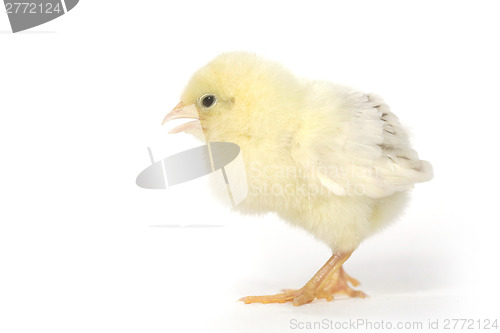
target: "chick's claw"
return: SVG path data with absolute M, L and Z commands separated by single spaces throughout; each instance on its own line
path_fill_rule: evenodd
M 305 292 L 303 287 L 302 289 L 296 290 L 289 289 L 284 292 L 273 295 L 259 296 L 249 296 L 241 298 L 240 301 L 242 301 L 246 304 L 257 303 L 267 304 L 274 303 L 282 303 L 293 302 L 294 305 L 301 305 L 312 302 L 316 297 L 313 291 L 312 292 L 309 290 Z
M 297 295 L 297 290 L 288 290 L 285 292 L 274 295 L 258 296 L 249 296 L 240 298 L 239 300 L 244 302 L 245 304 L 258 303 L 266 304 L 275 303 L 284 303 L 289 302 L 294 300 L 294 299 Z

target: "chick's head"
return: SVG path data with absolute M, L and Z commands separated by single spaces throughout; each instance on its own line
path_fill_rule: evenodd
M 171 132 L 185 131 L 195 135 L 194 127 L 196 123 L 201 125 L 205 139 L 209 141 L 224 141 L 240 143 L 250 140 L 257 140 L 266 137 L 277 131 L 280 124 L 285 125 L 284 121 L 279 120 L 285 114 L 277 110 L 293 110 L 292 105 L 300 102 L 299 94 L 295 94 L 296 86 L 296 80 L 293 75 L 277 63 L 264 60 L 253 54 L 238 52 L 220 55 L 195 73 L 190 80 L 181 97 L 181 103 L 170 113 L 166 116 L 164 122 L 177 118 L 197 118 L 200 122 L 194 121 L 191 126 L 187 125 L 182 125 Z M 286 117 L 294 117 L 289 113 Z

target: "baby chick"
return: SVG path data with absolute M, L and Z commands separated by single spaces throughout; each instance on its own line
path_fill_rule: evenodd
M 306 229 L 329 246 L 334 254 L 325 264 L 301 289 L 284 291 L 275 295 L 243 297 L 244 303 L 278 303 L 291 302 L 295 305 L 305 304 L 321 298 L 331 301 L 336 293 L 354 297 L 366 297 L 362 291 L 352 289 L 360 283 L 345 273 L 342 266 L 362 241 L 393 220 L 402 210 L 408 199 L 407 193 L 415 183 L 431 180 L 433 167 L 427 162 L 419 159 L 417 152 L 411 148 L 407 134 L 398 119 L 380 97 L 335 84 L 298 78 L 278 64 L 248 53 L 236 52 L 220 55 L 193 75 L 176 108 L 166 116 L 163 122 L 179 118 L 191 118 L 196 119 L 176 128 L 172 132 L 185 131 L 196 135 L 196 130 L 201 128 L 207 142 L 219 141 L 236 143 L 240 147 L 247 172 L 248 196 L 235 208 L 245 213 L 275 212 L 285 220 Z

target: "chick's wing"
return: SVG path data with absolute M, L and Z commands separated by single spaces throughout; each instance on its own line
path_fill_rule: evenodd
M 347 90 L 341 90 L 333 88 L 335 92 L 329 108 L 317 107 L 311 113 L 320 113 L 318 123 L 313 127 L 306 120 L 297 132 L 297 144 L 292 150 L 292 155 L 298 165 L 306 171 L 312 181 L 319 182 L 321 186 L 337 195 L 362 195 L 375 198 L 387 197 L 395 192 L 409 190 L 415 183 L 431 180 L 433 172 L 430 163 L 419 159 L 417 152 L 411 148 L 406 132 L 400 124 L 398 119 L 379 96 Z M 324 89 L 320 94 L 325 94 Z

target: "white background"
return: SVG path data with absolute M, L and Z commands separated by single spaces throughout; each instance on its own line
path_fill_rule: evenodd
M 368 1 L 247 2 L 197 1 L 82 1 L 65 16 L 23 33 L 11 34 L 7 16 L 0 13 L 0 197 L 0 332 L 182 332 L 187 331 L 240 332 L 284 332 L 292 330 L 291 321 L 351 320 L 422 321 L 426 328 L 429 320 L 456 318 L 486 319 L 498 315 L 498 231 L 498 170 L 500 58 L 498 39 L 500 24 L 496 2 Z M 178 152 L 198 144 L 186 135 L 166 136 L 169 127 L 160 127 L 163 116 L 175 105 L 191 73 L 222 51 L 249 50 L 281 62 L 299 75 L 342 83 L 382 95 L 412 134 L 412 140 L 421 157 L 434 163 L 435 180 L 415 187 L 412 203 L 398 222 L 362 244 L 345 266 L 347 271 L 360 280 L 369 299 L 340 299 L 334 302 L 322 301 L 296 308 L 290 305 L 246 305 L 236 301 L 241 296 L 275 293 L 282 288 L 297 288 L 304 284 L 329 257 L 329 249 L 311 236 L 274 217 L 243 217 L 218 204 L 199 180 L 163 191 L 143 190 L 135 185 L 135 176 L 149 164 L 146 146 L 153 146 L 158 154 Z M 212 228 L 175 228 L 168 225 L 223 224 Z

